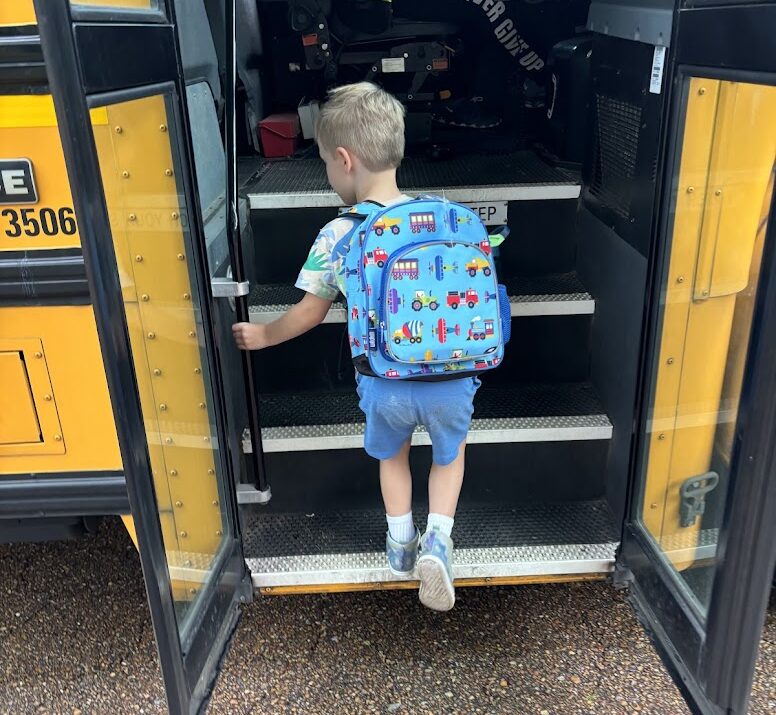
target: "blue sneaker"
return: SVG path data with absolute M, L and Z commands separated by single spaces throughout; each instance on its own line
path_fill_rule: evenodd
M 455 603 L 455 591 L 452 575 L 452 556 L 454 544 L 450 537 L 436 530 L 426 531 L 421 540 L 421 554 L 417 564 L 420 582 L 419 597 L 421 603 L 432 610 L 445 611 L 452 609 Z
M 416 528 L 414 537 L 409 543 L 403 544 L 394 540 L 388 531 L 386 537 L 386 553 L 388 560 L 389 569 L 391 573 L 397 576 L 407 576 L 411 575 L 415 567 L 418 555 L 418 549 L 420 534 Z

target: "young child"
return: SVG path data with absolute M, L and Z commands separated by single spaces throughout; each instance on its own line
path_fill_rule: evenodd
M 438 382 L 423 382 L 391 380 L 357 374 L 357 389 L 366 418 L 365 449 L 370 456 L 380 460 L 380 483 L 388 521 L 386 546 L 389 568 L 395 575 L 410 576 L 417 563 L 421 602 L 429 608 L 445 612 L 454 606 L 455 594 L 452 578 L 452 527 L 463 478 L 465 441 L 473 411 L 472 401 L 480 382 L 474 377 Z M 404 153 L 404 108 L 394 97 L 371 83 L 363 82 L 332 89 L 328 103 L 323 106 L 317 124 L 317 141 L 321 158 L 325 161 L 329 183 L 347 206 L 369 201 L 385 206 L 409 199 L 397 187 L 396 172 Z M 232 328 L 238 348 L 245 350 L 261 349 L 293 339 L 321 323 L 338 293 L 345 290 L 344 261 L 354 221 L 338 217 L 321 229 L 295 285 L 307 292 L 303 299 L 277 320 L 265 325 L 238 322 Z M 427 429 L 432 443 L 433 461 L 428 484 L 430 510 L 426 531 L 421 537 L 413 521 L 409 452 L 412 433 L 419 424 Z

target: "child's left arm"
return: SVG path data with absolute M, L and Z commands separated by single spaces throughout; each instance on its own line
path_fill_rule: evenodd
M 321 298 L 311 293 L 306 293 L 302 300 L 289 309 L 282 317 L 268 324 L 235 323 L 232 328 L 234 338 L 238 348 L 245 350 L 257 350 L 276 345 L 292 339 L 306 332 L 320 324 L 327 314 L 333 301 Z

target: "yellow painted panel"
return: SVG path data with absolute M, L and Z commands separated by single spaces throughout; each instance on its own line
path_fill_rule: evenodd
M 155 96 L 107 106 L 108 124 L 94 130 L 130 334 L 132 350 L 170 576 L 179 618 L 185 617 L 186 609 L 209 576 L 209 570 L 223 538 L 224 520 L 216 472 L 220 461 L 215 459 L 215 427 L 211 421 L 204 378 L 207 368 L 197 328 L 202 319 L 195 301 L 185 239 L 187 219 L 182 190 L 178 185 L 172 132 L 168 124 L 165 97 Z
M 119 452 L 115 426 L 99 346 L 92 306 L 62 306 L 58 307 L 17 307 L 0 309 L 0 338 L 15 346 L 19 339 L 37 341 L 43 348 L 45 366 L 56 406 L 55 416 L 60 424 L 66 450 L 60 454 L 39 454 L 19 456 L 0 455 L 0 474 L 38 472 L 36 473 L 100 470 L 121 470 L 122 464 Z
M 0 95 L 0 128 L 32 128 L 57 126 L 57 120 L 52 97 L 48 95 Z M 90 109 L 91 124 L 102 125 L 107 123 L 107 112 L 105 108 Z
M 0 415 L 0 444 L 11 444 L 41 441 L 40 428 L 26 368 L 22 358 L 22 352 L 16 350 L 0 352 Z
M 36 24 L 36 18 L 33 5 L 33 0 L 3 0 L 0 4 L 0 26 L 10 26 Z

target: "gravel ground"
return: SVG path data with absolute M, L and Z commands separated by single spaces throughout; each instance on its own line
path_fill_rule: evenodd
M 375 593 L 265 598 L 247 607 L 212 700 L 209 713 L 516 713 L 520 715 L 629 714 L 682 715 L 689 712 L 621 595 L 604 583 L 459 590 L 459 604 L 449 615 L 434 614 L 420 607 L 412 592 Z M 106 521 L 95 538 L 78 542 L 0 546 L 0 714 L 164 713 L 165 703 L 138 558 L 119 521 Z M 776 601 L 771 606 L 764 635 L 750 713 L 776 713 Z

